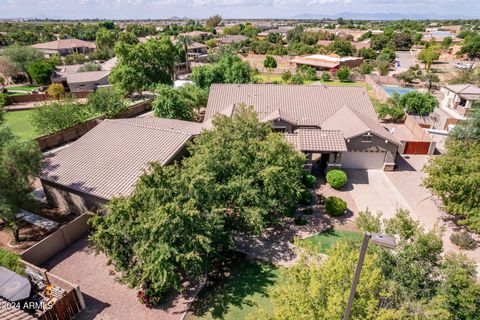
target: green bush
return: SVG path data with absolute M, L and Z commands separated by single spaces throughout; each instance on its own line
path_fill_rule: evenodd
M 311 192 L 308 190 L 304 190 L 301 195 L 300 204 L 303 205 L 309 205 L 311 204 L 313 200 L 313 196 Z
M 302 76 L 295 74 L 297 75 L 292 76 L 291 81 L 294 84 L 303 84 L 304 82 L 304 80 Z
M 292 75 L 290 71 L 288 70 L 282 73 L 281 77 L 284 82 L 288 82 L 292 77 Z
M 326 199 L 325 200 L 325 208 L 327 213 L 332 216 L 336 217 L 340 216 L 344 213 L 347 208 L 347 206 L 346 202 L 342 199 L 338 197 L 333 196 Z
M 10 99 L 8 95 L 9 94 L 4 93 L 0 93 L 0 108 L 7 106 L 10 104 Z
M 326 176 L 327 183 L 334 189 L 338 189 L 346 185 L 347 181 L 347 176 L 345 172 L 340 170 L 335 169 L 330 171 L 329 171 Z
M 330 74 L 326 72 L 323 72 L 321 76 L 322 81 L 326 82 L 330 81 Z
M 345 81 L 349 80 L 350 73 L 350 69 L 347 67 L 343 67 L 339 69 L 336 74 L 340 81 Z
M 24 272 L 24 268 L 22 264 L 18 255 L 14 253 L 1 249 L 0 250 L 0 266 L 4 267 L 19 274 L 23 274 Z
M 456 245 L 460 248 L 466 250 L 472 250 L 476 248 L 477 244 L 475 240 L 469 233 L 465 232 L 456 232 L 458 233 L 453 233 L 450 237 L 451 242 Z
M 303 182 L 304 184 L 307 188 L 311 188 L 315 186 L 316 181 L 316 177 L 314 175 L 308 174 L 303 177 Z

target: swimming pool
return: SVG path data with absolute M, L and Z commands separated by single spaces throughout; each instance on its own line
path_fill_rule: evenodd
M 402 87 L 398 86 L 388 85 L 382 85 L 381 87 L 386 91 L 389 96 L 391 96 L 396 92 L 400 94 L 401 95 L 408 93 L 412 91 L 416 91 L 415 89 L 411 88 Z

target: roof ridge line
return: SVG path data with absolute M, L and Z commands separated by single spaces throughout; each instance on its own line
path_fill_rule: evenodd
M 147 125 L 143 125 L 131 123 L 119 121 L 121 119 L 105 119 L 106 121 L 113 122 L 121 124 L 133 126 L 138 127 L 151 129 L 160 131 L 164 131 L 178 133 L 190 136 L 195 135 L 187 132 L 185 132 L 180 130 L 163 128 L 158 128 L 151 126 Z

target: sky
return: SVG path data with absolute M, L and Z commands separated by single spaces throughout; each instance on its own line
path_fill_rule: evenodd
M 168 18 L 173 16 L 195 18 L 204 18 L 218 13 L 225 18 L 288 18 L 303 14 L 335 15 L 343 12 L 362 13 L 400 13 L 414 16 L 419 14 L 428 16 L 431 12 L 435 18 L 442 17 L 450 18 L 463 17 L 480 18 L 480 0 L 293 0 L 289 1 L 285 0 L 0 0 L 0 18 L 58 18 L 73 19 L 96 18 L 115 19 Z

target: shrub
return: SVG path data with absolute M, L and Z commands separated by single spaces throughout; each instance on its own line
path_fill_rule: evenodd
M 313 81 L 317 79 L 316 70 L 315 68 L 305 65 L 301 65 L 297 70 L 297 74 L 301 75 L 304 79 Z
M 9 94 L 4 93 L 0 93 L 0 108 L 7 106 L 10 104 L 10 99 L 8 95 Z
M 24 268 L 22 264 L 18 255 L 14 253 L 1 249 L 0 250 L 0 266 L 4 267 L 19 274 L 23 274 L 24 272 Z
M 322 81 L 326 82 L 330 81 L 330 74 L 326 72 L 323 72 L 321 76 Z
M 340 170 L 335 169 L 330 171 L 329 171 L 326 176 L 327 183 L 334 189 L 338 189 L 346 185 L 347 181 L 347 176 L 345 172 Z
M 360 73 L 365 74 L 369 74 L 373 71 L 374 67 L 373 64 L 367 62 L 363 62 L 359 67 Z
M 313 196 L 311 192 L 307 190 L 304 190 L 301 195 L 300 202 L 301 205 L 309 205 L 311 204 L 313 200 Z
M 345 81 L 349 80 L 350 73 L 350 69 L 346 67 L 343 67 L 339 69 L 336 74 L 340 81 Z
M 347 208 L 347 206 L 346 202 L 342 199 L 338 197 L 333 196 L 326 199 L 325 200 L 325 208 L 327 213 L 332 216 L 336 217 L 340 216 L 344 213 Z
M 460 248 L 466 250 L 472 250 L 476 248 L 477 244 L 475 240 L 469 233 L 465 232 L 456 232 L 458 233 L 453 233 L 450 237 L 451 242 L 456 245 Z
M 294 220 L 295 224 L 298 225 L 305 225 L 307 224 L 307 220 L 302 217 L 296 217 Z
M 314 175 L 308 174 L 306 175 L 304 175 L 303 180 L 304 185 L 308 188 L 311 188 L 315 186 L 316 181 L 316 177 Z
M 65 90 L 62 84 L 58 83 L 53 83 L 48 87 L 47 92 L 49 95 L 57 99 L 58 99 L 64 95 L 65 94 Z
M 281 77 L 284 82 L 288 82 L 292 77 L 292 75 L 290 71 L 288 70 L 282 73 Z
M 294 75 L 293 77 L 292 75 L 291 81 L 292 83 L 297 84 L 303 84 L 304 82 L 304 78 L 299 75 Z
M 438 102 L 437 98 L 430 93 L 423 93 L 416 91 L 412 91 L 405 94 L 400 97 L 399 102 L 399 106 L 405 109 L 408 113 L 420 115 L 425 115 L 431 113 L 435 108 L 439 106 L 439 102 Z

